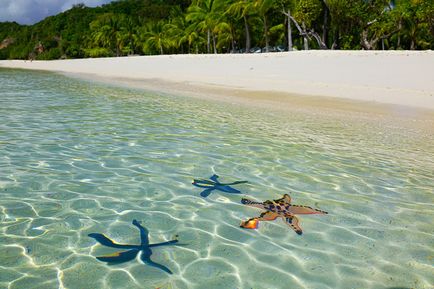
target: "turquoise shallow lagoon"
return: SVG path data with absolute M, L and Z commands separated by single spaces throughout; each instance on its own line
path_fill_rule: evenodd
M 431 288 L 434 283 L 434 138 L 433 131 L 422 125 L 412 125 L 412 118 L 375 117 L 362 114 L 331 114 L 309 111 L 282 112 L 188 98 L 164 95 L 82 81 L 55 74 L 0 69 L 0 288 L 296 288 Z M 120 243 L 140 243 L 138 231 L 130 222 L 137 218 L 150 232 L 151 243 L 168 241 L 178 234 L 183 246 L 153 248 L 152 260 L 169 267 L 173 275 L 135 260 L 120 265 L 107 265 L 94 257 L 116 251 L 98 244 L 86 235 L 93 232 L 104 233 Z M 258 230 L 246 230 L 239 227 L 240 221 L 259 215 L 261 210 L 240 205 L 240 199 L 245 196 L 258 200 L 277 199 L 289 191 L 295 204 L 307 205 L 328 211 L 330 215 L 311 215 L 299 216 L 305 234 L 298 236 L 280 220 L 261 223 Z M 207 178 L 216 172 L 222 181 L 249 180 L 248 184 L 237 185 L 243 195 L 230 194 L 215 191 L 206 199 L 199 196 L 201 190 L 191 185 L 192 178 Z

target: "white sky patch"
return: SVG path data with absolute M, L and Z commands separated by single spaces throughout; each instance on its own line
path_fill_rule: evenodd
M 74 4 L 83 3 L 89 7 L 99 6 L 114 1 L 112 0 L 0 0 L 0 22 L 11 21 L 15 21 L 21 24 L 33 24 L 42 20 L 48 16 L 55 15 L 71 8 Z

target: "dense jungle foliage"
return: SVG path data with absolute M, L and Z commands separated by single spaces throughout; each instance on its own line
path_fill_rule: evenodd
M 9 22 L 0 23 L 0 59 L 50 59 L 96 57 L 154 54 L 199 53 L 234 53 L 313 49 L 434 49 L 434 1 L 421 0 L 223 0 L 120 0 L 95 8 L 90 8 L 80 4 L 65 12 L 47 18 L 40 22 L 30 26 Z

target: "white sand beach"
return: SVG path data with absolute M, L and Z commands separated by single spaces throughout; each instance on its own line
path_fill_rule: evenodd
M 434 51 L 320 51 L 316 50 L 279 53 L 257 54 L 181 55 L 146 56 L 46 61 L 28 61 L 14 60 L 0 61 L 0 67 L 53 71 L 71 74 L 79 74 L 85 78 L 91 78 L 171 93 L 190 94 L 201 97 L 212 95 L 228 100 L 239 97 L 256 101 L 260 99 L 270 102 L 271 95 L 281 103 L 289 104 L 306 100 L 316 104 L 332 100 L 356 100 L 356 103 L 371 105 L 391 104 L 430 110 L 434 110 Z

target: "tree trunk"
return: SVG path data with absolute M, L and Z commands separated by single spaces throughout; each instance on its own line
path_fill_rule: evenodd
M 210 33 L 210 29 L 208 29 L 207 32 L 207 52 L 209 55 L 210 51 L 210 36 L 211 38 Z
M 216 38 L 213 32 L 212 34 L 213 46 L 214 54 L 217 54 L 216 43 Z
M 291 22 L 290 15 L 291 17 L 290 10 L 291 9 L 288 9 L 287 14 L 287 20 L 288 34 L 288 51 L 292 51 L 293 49 L 292 37 Z
M 302 24 L 304 32 L 304 37 L 303 35 L 304 43 L 304 50 L 309 50 L 308 40 L 306 32 L 306 27 L 304 22 L 302 22 Z
M 401 38 L 400 31 L 402 28 L 402 19 L 399 20 L 398 28 L 399 30 L 397 38 L 397 44 L 395 49 L 400 49 L 401 43 Z
M 369 40 L 368 39 L 368 32 L 366 29 L 362 31 L 361 38 L 361 45 L 364 49 L 368 50 L 372 50 L 376 48 L 377 46 L 378 41 L 382 40 L 382 48 L 384 51 L 384 39 L 387 39 L 394 34 L 398 32 L 399 32 L 399 28 L 395 30 L 386 35 L 381 36 L 377 36 Z
M 367 30 L 363 30 L 361 34 L 361 43 L 360 43 L 363 48 L 363 49 L 368 50 L 372 50 L 373 48 L 373 46 L 371 42 L 367 40 L 368 34 Z
M 336 28 L 334 35 L 333 43 L 331 49 L 333 49 L 331 50 L 340 49 L 340 33 L 339 28 Z
M 231 48 L 232 53 L 235 52 L 235 51 L 236 47 L 235 49 L 236 44 L 235 43 L 235 38 L 234 31 L 231 27 L 231 40 L 232 50 Z
M 329 10 L 325 2 L 326 1 L 323 1 L 324 7 L 324 18 L 323 25 L 322 42 L 327 45 L 328 43 L 328 20 Z
M 242 17 L 244 18 L 245 29 L 246 37 L 246 52 L 244 53 L 248 53 L 250 52 L 251 44 L 250 32 L 249 29 L 250 31 L 249 25 L 247 19 L 247 17 L 246 16 Z
M 304 49 L 307 50 L 309 49 L 308 44 L 308 34 L 306 30 L 305 24 L 304 22 L 302 23 L 303 27 L 303 28 L 298 24 L 294 17 L 293 17 L 288 14 L 288 17 L 292 20 L 296 27 L 299 32 L 300 36 L 303 37 L 304 41 Z
M 264 21 L 264 28 L 265 44 L 265 48 L 266 52 L 269 52 L 269 40 L 268 29 L 268 25 L 266 16 L 265 15 L 263 19 Z
M 312 30 L 313 31 L 309 31 L 308 34 L 312 36 L 317 42 L 320 49 L 328 49 L 326 44 L 324 43 L 319 35 L 319 34 Z
M 411 40 L 410 46 L 410 50 L 415 50 L 416 46 L 416 28 L 414 28 L 411 32 L 410 36 Z M 417 23 L 416 21 L 415 27 L 417 27 Z

